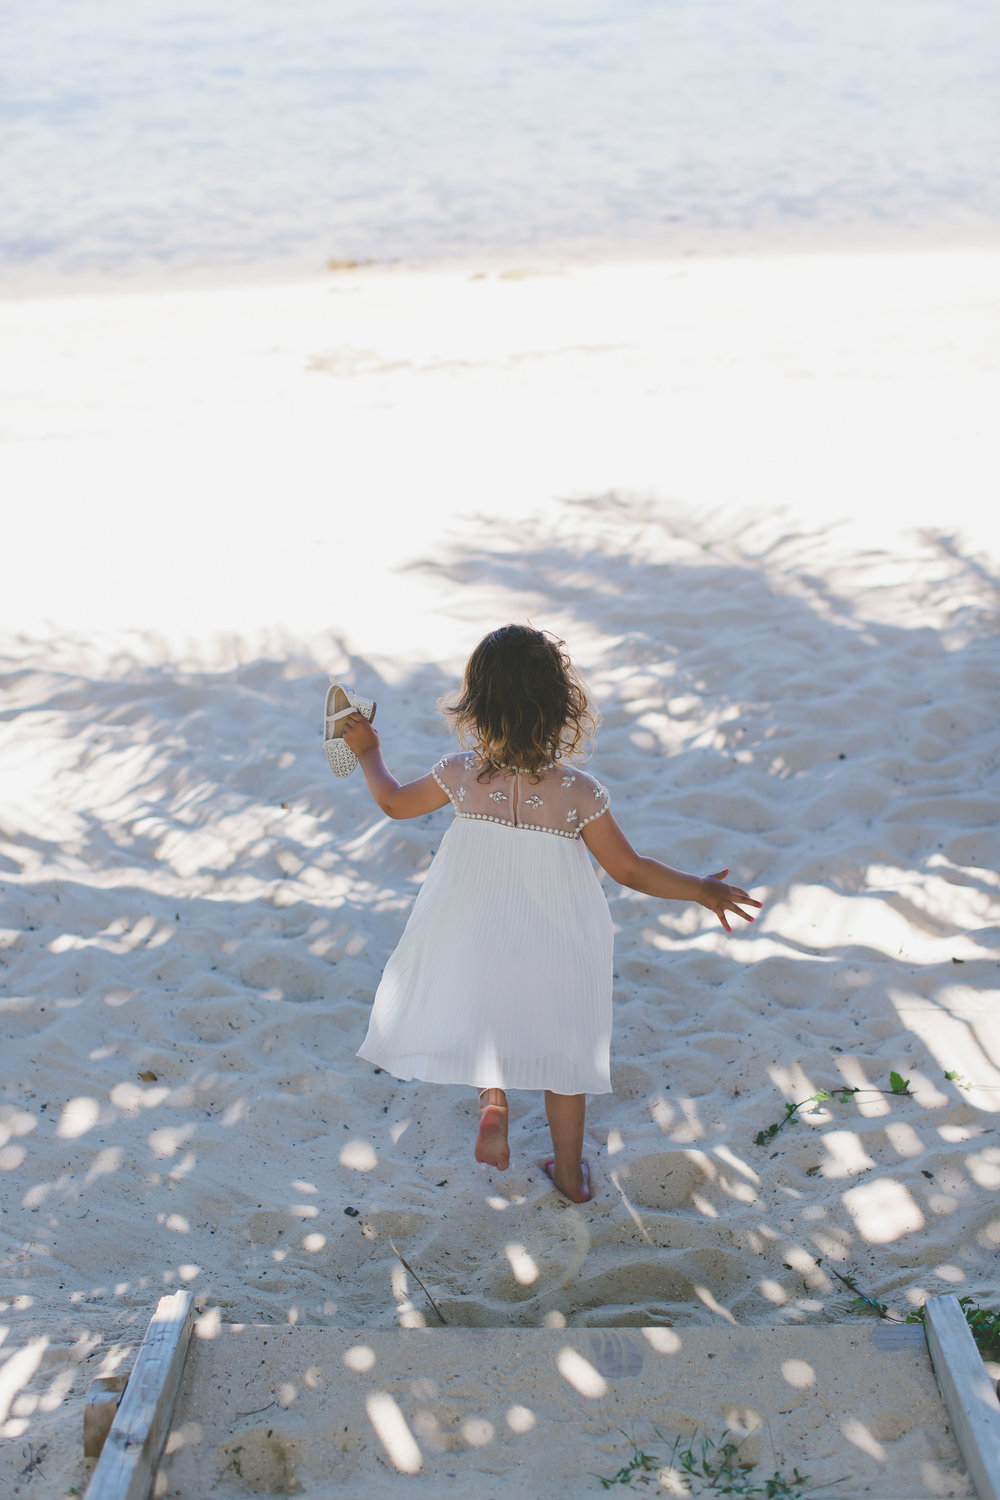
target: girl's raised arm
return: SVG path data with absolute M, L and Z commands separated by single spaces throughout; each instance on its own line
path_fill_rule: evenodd
M 741 909 L 741 904 L 759 907 L 763 904 L 752 898 L 742 889 L 725 883 L 726 869 L 711 876 L 696 876 L 675 870 L 656 860 L 637 853 L 609 811 L 585 825 L 581 835 L 588 848 L 605 871 L 620 884 L 658 898 L 694 901 L 714 913 L 727 933 L 732 931 L 725 913 L 734 912 L 750 923 L 756 919 Z
M 382 758 L 378 733 L 361 714 L 353 714 L 344 721 L 343 738 L 357 756 L 369 790 L 374 800 L 385 814 L 394 819 L 406 819 L 420 816 L 443 807 L 448 801 L 447 795 L 430 773 L 403 786 L 389 773 Z

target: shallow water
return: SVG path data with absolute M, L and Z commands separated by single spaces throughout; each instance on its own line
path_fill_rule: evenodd
M 1000 234 L 1000 10 L 989 0 L 823 0 L 806 7 L 782 0 L 513 0 L 501 8 L 442 0 L 287 0 L 279 7 L 261 0 L 37 0 L 31 5 L 0 3 L 0 286 L 53 277 L 249 267 L 316 270 L 331 258 L 419 260 L 517 253 L 574 255 L 696 251 L 760 245 L 894 239 L 983 241 Z

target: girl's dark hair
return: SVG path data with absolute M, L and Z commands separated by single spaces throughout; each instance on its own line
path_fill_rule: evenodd
M 495 768 L 517 768 L 537 775 L 549 764 L 571 755 L 592 741 L 597 725 L 584 684 L 562 648 L 564 643 L 547 632 L 513 624 L 496 629 L 478 643 L 467 664 L 459 701 L 442 709 L 452 719 L 461 745 L 474 744 L 488 764 L 479 779 L 489 779 Z

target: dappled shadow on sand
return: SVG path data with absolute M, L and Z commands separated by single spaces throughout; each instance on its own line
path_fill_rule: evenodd
M 642 849 L 690 870 L 730 868 L 768 901 L 754 938 L 729 944 L 707 933 L 700 913 L 670 911 L 629 893 L 611 894 L 618 935 L 615 1101 L 607 1161 L 637 1244 L 658 1248 L 621 1287 L 656 1282 L 669 1305 L 673 1260 L 684 1292 L 738 1316 L 822 1317 L 843 1312 L 851 1296 L 825 1268 L 833 1265 L 905 1312 L 931 1290 L 954 1289 L 987 1298 L 1000 1224 L 986 1190 L 1000 1185 L 995 1113 L 1000 1103 L 1000 1041 L 988 993 L 997 983 L 996 873 L 998 684 L 993 661 L 1000 586 L 992 564 L 964 554 L 949 536 L 925 533 L 892 556 L 820 531 L 798 534 L 749 521 L 736 539 L 720 533 L 718 518 L 674 519 L 663 506 L 603 495 L 527 525 L 481 522 L 449 556 L 426 563 L 448 607 L 532 620 L 560 631 L 588 675 L 604 717 L 593 768 L 610 786 L 618 818 Z M 712 1255 L 726 1294 L 691 1276 L 683 1255 L 669 1255 L 692 1211 L 701 1214 L 697 1242 Z M 745 1252 L 779 1245 L 777 1273 L 748 1288 Z M 650 1312 L 651 1288 L 609 1316 L 639 1321 Z M 800 1100 L 804 1107 L 763 1146 L 756 1139 Z M 910 1089 L 892 1093 L 894 1072 Z M 592 1115 L 611 1121 L 599 1099 Z
M 436 1324 L 437 1314 L 393 1247 L 401 1251 L 451 1325 L 510 1326 L 819 1323 L 847 1317 L 853 1297 L 835 1271 L 902 1316 L 934 1291 L 992 1296 L 1000 1223 L 992 1192 L 1000 1183 L 1000 1045 L 988 992 L 997 979 L 995 836 L 997 577 L 943 538 L 924 537 L 907 558 L 837 549 L 828 537 L 713 536 L 712 524 L 673 526 L 652 508 L 607 497 L 515 531 L 483 522 L 452 555 L 428 564 L 443 609 L 469 621 L 469 645 L 500 620 L 528 617 L 562 632 L 593 685 L 604 719 L 594 763 L 625 829 L 645 851 L 688 869 L 722 868 L 768 899 L 755 932 L 727 943 L 704 916 L 609 888 L 617 935 L 614 1093 L 591 1103 L 588 1149 L 600 1194 L 584 1208 L 563 1207 L 536 1166 L 547 1141 L 539 1102 L 515 1098 L 514 1165 L 484 1185 L 470 1158 L 474 1103 L 461 1091 L 398 1083 L 355 1061 L 372 992 L 449 816 L 391 825 L 372 808 L 359 777 L 333 783 L 319 748 L 319 717 L 327 667 L 375 697 L 396 774 L 422 774 L 446 745 L 434 701 L 454 685 L 456 663 L 415 666 L 389 680 L 333 642 L 322 664 L 306 650 L 214 672 L 119 660 L 104 675 L 23 662 L 4 682 L 16 723 L 12 812 L 0 848 L 5 950 L 1 999 L 7 1095 L 0 1126 L 6 1209 L 0 1237 L 8 1350 L 47 1336 L 48 1352 L 13 1369 L 1 1422 L 5 1435 L 30 1443 L 69 1386 L 90 1375 L 166 1286 L 188 1284 L 214 1319 L 383 1328 Z

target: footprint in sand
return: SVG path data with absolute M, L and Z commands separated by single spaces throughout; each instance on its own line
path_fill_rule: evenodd
M 641 1373 L 645 1360 L 645 1354 L 637 1338 L 622 1334 L 615 1330 L 590 1334 L 588 1342 L 591 1361 L 600 1374 L 610 1379 L 634 1378 Z
M 223 1477 L 235 1478 L 251 1491 L 269 1494 L 293 1494 L 301 1490 L 301 1483 L 296 1477 L 296 1459 L 295 1446 L 272 1428 L 258 1428 L 237 1435 L 217 1451 L 218 1469 Z
M 642 1314 L 626 1321 L 642 1323 L 649 1320 L 648 1311 L 654 1305 L 658 1307 L 696 1303 L 695 1286 L 689 1274 L 685 1255 L 661 1254 L 657 1257 L 623 1261 L 612 1269 L 579 1280 L 571 1291 L 574 1310 L 601 1312 L 609 1308 L 626 1306 L 633 1312 Z
M 679 1209 L 688 1206 L 694 1197 L 710 1185 L 710 1177 L 697 1158 L 682 1152 L 661 1152 L 638 1157 L 629 1165 L 627 1188 L 629 1196 L 637 1205 L 651 1209 Z
M 268 1210 L 252 1213 L 247 1217 L 240 1232 L 243 1238 L 251 1244 L 274 1244 L 299 1226 L 297 1221 L 287 1214 Z

